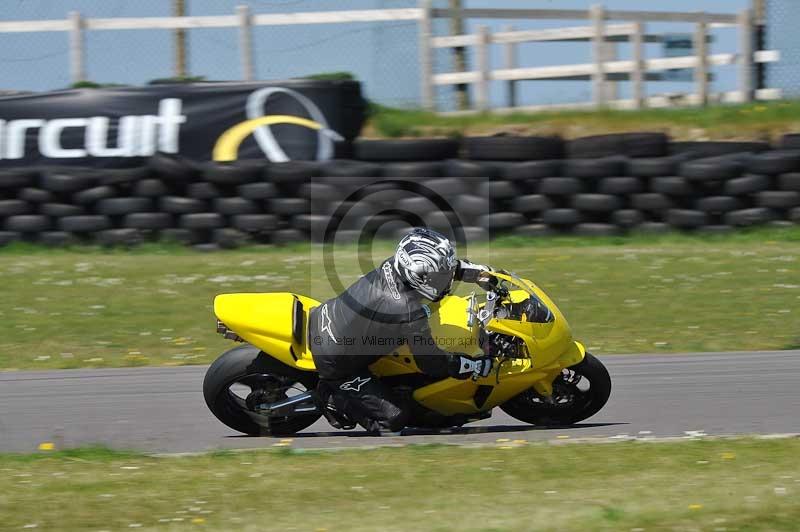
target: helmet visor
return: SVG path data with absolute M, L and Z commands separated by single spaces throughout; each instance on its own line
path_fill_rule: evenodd
M 437 296 L 436 300 L 440 299 L 450 292 L 454 278 L 455 270 L 447 270 L 445 271 L 428 273 L 426 277 L 425 283 L 436 291 Z

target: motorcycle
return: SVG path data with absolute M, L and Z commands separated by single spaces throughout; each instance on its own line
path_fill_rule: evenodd
M 574 339 L 566 319 L 549 297 L 532 282 L 505 271 L 490 273 L 497 278 L 496 287 L 481 297 L 473 293 L 466 297 L 450 295 L 431 305 L 431 337 L 445 350 L 476 356 L 487 352 L 496 358 L 491 375 L 468 380 L 431 378 L 421 373 L 407 345 L 396 347 L 369 367 L 372 373 L 390 386 L 397 395 L 411 399 L 412 413 L 408 426 L 422 428 L 457 427 L 489 416 L 495 406 L 518 420 L 532 425 L 561 426 L 573 424 L 593 416 L 608 402 L 612 379 L 603 364 Z M 204 399 L 212 413 L 229 428 L 250 435 L 286 436 L 301 431 L 316 422 L 323 413 L 315 390 L 318 380 L 307 332 L 309 311 L 321 302 L 295 293 L 238 293 L 218 295 L 214 301 L 217 329 L 225 338 L 246 343 L 222 354 L 208 369 L 203 384 Z

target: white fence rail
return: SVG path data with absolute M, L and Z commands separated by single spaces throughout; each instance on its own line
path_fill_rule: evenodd
M 419 8 L 271 14 L 252 14 L 248 6 L 238 6 L 234 15 L 222 16 L 152 17 L 144 18 L 84 18 L 77 12 L 72 12 L 66 20 L 0 21 L 0 33 L 35 32 L 67 32 L 69 36 L 71 79 L 75 82 L 86 80 L 84 32 L 147 29 L 239 28 L 240 73 L 244 80 L 253 80 L 255 50 L 252 38 L 252 26 L 272 26 L 351 23 L 417 20 L 422 106 L 435 109 L 435 87 L 450 85 L 474 85 L 474 111 L 489 109 L 491 81 L 509 81 L 509 95 L 513 106 L 516 92 L 514 83 L 523 80 L 589 80 L 592 84 L 592 102 L 577 105 L 610 106 L 639 108 L 645 105 L 658 105 L 670 99 L 646 98 L 645 82 L 659 79 L 659 73 L 671 69 L 694 69 L 695 93 L 685 101 L 702 105 L 710 100 L 709 66 L 739 64 L 737 91 L 718 95 L 720 101 L 749 101 L 755 98 L 777 98 L 781 93 L 768 89 L 754 90 L 754 64 L 778 61 L 780 55 L 774 51 L 754 51 L 754 23 L 752 14 L 748 9 L 738 14 L 728 14 L 606 10 L 597 4 L 588 10 L 554 9 L 433 9 L 430 0 L 420 0 Z M 434 36 L 432 30 L 433 19 L 450 17 L 506 19 L 586 20 L 589 24 L 585 26 L 538 30 L 490 32 L 485 26 L 472 35 Z M 591 46 L 589 63 L 541 67 L 520 67 L 515 64 L 518 44 L 549 41 L 586 42 Z M 663 41 L 663 35 L 647 33 L 646 22 L 681 22 L 694 24 L 694 56 L 644 59 L 644 44 Z M 474 47 L 474 68 L 467 72 L 433 73 L 433 54 L 436 49 Z M 709 53 L 709 29 L 717 27 L 736 27 L 739 33 L 738 50 L 734 53 Z M 615 98 L 615 84 L 620 81 L 632 81 L 632 100 L 622 101 Z M 503 68 L 492 68 L 489 49 L 493 44 L 505 47 Z M 618 60 L 614 47 L 617 42 L 631 42 L 632 59 Z

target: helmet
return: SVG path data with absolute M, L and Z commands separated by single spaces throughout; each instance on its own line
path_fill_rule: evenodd
M 438 301 L 450 292 L 456 269 L 456 252 L 455 247 L 447 237 L 435 231 L 425 228 L 415 228 L 400 240 L 394 258 L 394 268 L 402 279 L 424 297 L 433 301 Z

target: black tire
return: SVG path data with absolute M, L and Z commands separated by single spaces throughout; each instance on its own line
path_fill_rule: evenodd
M 563 171 L 564 175 L 571 177 L 585 179 L 597 179 L 618 176 L 624 172 L 625 166 L 625 159 L 618 157 L 605 157 L 597 159 L 572 159 L 565 161 Z
M 348 178 L 353 180 L 353 183 L 346 183 L 358 185 L 363 183 L 363 178 L 368 178 L 380 176 L 382 171 L 381 166 L 377 164 L 367 162 L 351 160 L 334 160 L 323 163 L 320 167 L 320 174 L 322 177 L 322 181 L 334 184 L 341 183 L 343 184 Z
M 240 197 L 251 200 L 262 200 L 274 198 L 278 196 L 278 191 L 275 185 L 269 182 L 259 182 L 242 185 L 237 188 L 237 192 Z
M 470 187 L 461 179 L 452 177 L 450 178 L 439 178 L 426 181 L 423 186 L 441 196 L 447 198 L 451 198 L 457 195 L 466 194 L 470 192 Z
M 169 228 L 174 225 L 173 217 L 167 213 L 154 213 L 133 213 L 126 215 L 123 221 L 123 226 L 126 228 L 144 230 L 161 230 Z
M 591 417 L 604 407 L 610 396 L 612 384 L 610 376 L 604 365 L 588 351 L 580 363 L 568 368 L 554 382 L 554 394 L 559 392 L 566 401 L 547 401 L 530 388 L 500 406 L 503 411 L 520 421 L 536 425 L 562 426 L 577 423 Z M 581 390 L 578 386 L 582 380 L 587 380 L 590 385 L 587 390 Z M 581 379 L 575 380 L 574 375 L 579 375 Z
M 99 185 L 115 185 L 134 184 L 148 179 L 152 172 L 148 167 L 137 167 L 135 168 L 128 168 L 110 169 L 98 170 L 95 182 Z
M 189 183 L 186 188 L 186 196 L 193 199 L 202 200 L 211 200 L 223 196 L 222 192 L 218 186 L 212 183 L 204 182 Z M 263 184 L 268 185 L 274 190 L 274 185 L 266 183 L 259 183 L 255 185 Z M 237 188 L 237 191 L 242 189 L 244 187 L 248 187 L 252 185 L 243 185 Z M 262 198 L 247 198 L 250 199 L 264 199 Z M 241 193 L 237 194 L 244 197 Z
M 680 175 L 692 181 L 724 181 L 739 177 L 745 167 L 741 162 L 731 157 L 713 157 L 688 161 L 681 164 L 680 169 Z
M 453 209 L 460 217 L 469 219 L 469 218 L 490 213 L 493 211 L 491 199 L 482 196 L 465 194 L 456 196 L 452 202 Z
M 193 213 L 189 214 L 180 215 L 180 227 L 186 229 L 215 229 L 225 227 L 225 221 L 223 216 L 217 213 Z
M 49 230 L 51 225 L 50 220 L 47 216 L 41 215 L 16 215 L 7 218 L 4 225 L 4 229 L 8 231 L 23 233 L 27 234 L 36 233 Z
M 244 215 L 232 216 L 232 225 L 237 229 L 250 233 L 267 233 L 277 229 L 278 221 L 276 216 L 269 214 L 248 214 Z
M 723 188 L 724 194 L 731 196 L 738 196 L 750 194 L 768 189 L 771 185 L 771 181 L 769 177 L 764 175 L 750 174 L 726 181 Z
M 281 163 L 272 163 L 263 167 L 262 174 L 262 179 L 272 182 L 281 186 L 298 187 L 303 183 L 310 182 L 311 179 L 319 173 L 320 168 L 320 164 L 314 161 L 288 161 Z
M 123 228 L 121 229 L 110 229 L 97 232 L 94 236 L 95 242 L 104 247 L 133 247 L 141 244 L 145 241 L 142 234 L 138 229 Z
M 480 216 L 477 219 L 477 225 L 485 229 L 491 233 L 509 232 L 518 226 L 526 224 L 527 220 L 522 214 L 514 212 L 497 212 Z
M 523 181 L 531 179 L 542 179 L 542 178 L 559 176 L 562 170 L 563 162 L 559 160 L 538 160 L 534 161 L 529 161 L 514 163 L 509 163 L 503 166 L 500 170 L 500 177 L 510 181 Z
M 415 181 L 423 181 L 434 178 L 440 177 L 442 173 L 442 165 L 438 162 L 421 161 L 419 162 L 389 162 L 383 165 L 381 174 L 384 179 L 407 179 Z
M 158 179 L 143 179 L 143 180 L 136 182 L 133 188 L 133 195 L 141 197 L 154 198 L 166 195 L 170 192 L 164 182 Z
M 459 145 L 458 140 L 448 139 L 439 139 L 435 139 L 382 140 L 358 139 L 353 142 L 355 158 L 361 161 L 376 161 L 380 162 L 397 161 L 439 161 L 458 157 Z
M 756 203 L 759 207 L 763 207 L 781 209 L 789 209 L 800 205 L 800 192 L 794 191 L 764 191 L 756 194 Z
M 572 197 L 571 204 L 572 208 L 586 212 L 609 212 L 622 208 L 622 201 L 617 196 L 606 194 L 578 194 Z
M 291 216 L 310 213 L 310 205 L 307 199 L 300 198 L 278 198 L 274 199 L 268 200 L 268 209 L 269 213 L 287 216 Z
M 154 209 L 153 201 L 149 198 L 124 197 L 120 198 L 110 198 L 99 201 L 94 209 L 100 214 L 111 216 L 118 216 L 141 212 L 148 212 Z
M 294 434 L 310 426 L 319 419 L 320 414 L 306 414 L 288 419 L 269 419 L 269 428 L 257 423 L 246 411 L 246 403 L 230 390 L 231 385 L 242 380 L 255 386 L 268 383 L 269 379 L 260 379 L 255 376 L 270 375 L 275 377 L 279 384 L 299 383 L 308 390 L 315 390 L 318 379 L 316 373 L 301 371 L 285 365 L 250 345 L 244 345 L 233 348 L 224 353 L 212 363 L 206 373 L 203 384 L 203 392 L 206 404 L 213 414 L 223 423 L 236 431 L 255 436 L 282 436 Z M 253 376 L 251 381 L 247 376 Z
M 778 189 L 786 191 L 800 191 L 800 173 L 787 173 L 779 176 L 778 181 Z M 770 187 L 768 181 L 767 184 L 762 190 L 765 190 Z
M 249 238 L 247 234 L 237 229 L 231 228 L 219 228 L 212 231 L 212 241 L 222 249 L 235 249 L 244 246 L 249 242 Z
M 290 228 L 286 229 L 279 229 L 271 233 L 270 238 L 271 242 L 277 245 L 281 245 L 299 242 L 306 242 L 309 240 L 306 234 L 299 230 Z
M 213 201 L 213 210 L 221 214 L 227 215 L 258 214 L 260 210 L 257 203 L 248 199 L 237 197 L 231 197 L 229 198 L 218 198 Z
M 682 229 L 695 229 L 707 224 L 708 220 L 708 217 L 706 213 L 701 211 L 686 209 L 671 209 L 667 212 L 666 221 L 670 226 Z
M 7 200 L 0 200 L 0 217 L 4 217 L 27 214 L 33 211 L 32 207 L 28 202 L 16 199 L 9 199 Z
M 661 157 L 667 155 L 669 139 L 664 133 L 634 132 L 632 133 L 624 133 L 597 135 L 573 139 L 567 143 L 567 157 L 575 159 L 580 158 L 597 158 L 621 155 L 629 157 Z
M 753 155 L 749 160 L 747 166 L 749 171 L 756 174 L 775 175 L 793 172 L 800 170 L 800 150 L 775 150 Z
M 654 235 L 655 234 L 662 234 L 669 233 L 672 229 L 667 223 L 661 222 L 646 221 L 639 225 L 636 229 L 638 233 Z
M 92 233 L 108 229 L 112 226 L 108 216 L 98 215 L 80 215 L 78 216 L 69 216 L 61 218 L 58 222 L 58 228 L 62 231 L 80 233 Z
M 800 223 L 800 207 L 796 207 L 798 208 L 794 208 L 789 211 L 788 219 L 792 222 L 796 224 Z
M 478 186 L 476 193 L 491 200 L 499 200 L 515 198 L 520 194 L 519 188 L 513 183 L 509 181 L 495 180 L 482 183 Z
M 88 170 L 77 168 L 72 169 L 47 169 L 42 172 L 41 177 L 41 188 L 58 193 L 73 193 L 78 191 L 87 189 L 91 186 L 93 179 Z
M 102 186 L 90 188 L 73 194 L 72 199 L 73 203 L 85 206 L 90 206 L 102 200 L 115 197 L 117 194 L 117 190 L 111 186 L 104 185 Z
M 569 196 L 583 192 L 583 185 L 580 180 L 572 177 L 549 177 L 541 180 L 538 189 L 539 193 L 548 196 Z
M 600 223 L 582 223 L 574 226 L 573 231 L 574 234 L 580 236 L 596 237 L 601 236 L 615 236 L 620 234 L 620 228 L 612 224 Z
M 571 226 L 576 225 L 582 222 L 582 217 L 580 212 L 574 209 L 564 208 L 557 208 L 544 211 L 542 214 L 542 220 L 546 225 L 553 226 Z
M 621 209 L 612 213 L 611 218 L 612 223 L 619 227 L 626 229 L 632 229 L 644 222 L 644 216 L 640 211 L 633 209 Z
M 22 239 L 22 235 L 20 233 L 8 231 L 0 231 L 0 248 L 11 243 L 18 241 Z
M 201 213 L 208 210 L 208 202 L 203 200 L 173 196 L 166 196 L 159 199 L 159 211 L 175 214 L 184 214 Z
M 222 185 L 239 185 L 255 181 L 260 178 L 262 168 L 261 165 L 236 163 L 205 163 L 202 167 L 202 177 L 204 181 L 215 184 Z
M 529 215 L 532 214 L 537 214 L 554 207 L 553 203 L 547 196 L 535 194 L 516 197 L 512 202 L 511 207 L 513 211 Z
M 630 159 L 627 162 L 627 175 L 642 178 L 648 178 L 674 175 L 678 170 L 681 162 L 686 159 L 682 156 L 667 156 L 665 157 Z
M 652 193 L 648 193 L 634 194 L 631 198 L 631 205 L 636 209 L 647 212 L 659 213 L 665 211 L 674 207 L 672 200 L 664 194 L 654 192 Z
M 516 161 L 551 160 L 563 158 L 564 148 L 564 141 L 558 137 L 516 136 L 500 136 L 464 138 L 462 142 L 465 153 L 467 159 L 478 160 Z
M 158 176 L 169 182 L 185 182 L 194 180 L 199 173 L 197 166 L 187 159 L 174 155 L 163 153 L 157 153 L 148 160 L 148 167 Z
M 695 204 L 695 209 L 711 214 L 722 214 L 743 208 L 742 202 L 737 198 L 729 196 L 708 196 L 697 200 Z
M 685 142 L 674 142 L 670 143 L 669 148 L 670 154 L 682 154 L 690 158 L 702 158 L 713 157 L 730 154 L 739 154 L 748 152 L 755 153 L 763 152 L 771 149 L 771 146 L 765 142 L 744 142 L 722 141 L 687 141 Z
M 602 179 L 598 185 L 597 191 L 602 194 L 621 195 L 628 195 L 638 193 L 643 191 L 644 187 L 641 179 L 634 177 L 610 177 Z
M 35 186 L 37 182 L 37 173 L 33 171 L 29 171 L 18 169 L 11 170 L 4 170 L 0 171 L 0 190 L 10 189 L 12 190 Z
M 770 209 L 761 207 L 744 209 L 727 213 L 724 218 L 725 224 L 738 227 L 746 227 L 767 224 L 777 218 L 775 212 Z
M 697 190 L 689 181 L 682 177 L 676 176 L 666 176 L 652 179 L 650 187 L 653 192 L 668 196 L 679 197 L 689 197 L 697 195 Z
M 783 135 L 778 146 L 782 149 L 788 149 L 795 150 L 800 149 L 800 134 L 796 133 L 792 133 Z
M 494 177 L 496 173 L 496 167 L 490 164 L 485 164 L 480 162 L 455 159 L 449 159 L 442 164 L 442 175 L 445 177 L 470 178 L 487 178 Z
M 36 188 L 26 187 L 19 192 L 17 196 L 18 199 L 34 203 L 45 203 L 57 201 L 56 196 L 50 192 L 46 190 Z
M 341 187 L 336 187 L 332 185 L 325 183 L 312 182 L 303 184 L 299 191 L 299 196 L 312 201 L 327 201 L 339 199 L 342 199 L 343 191 Z
M 78 216 L 86 213 L 82 207 L 70 204 L 54 203 L 46 203 L 41 205 L 39 209 L 40 214 L 56 218 L 59 218 L 67 216 Z
M 72 233 L 63 231 L 46 231 L 38 234 L 36 238 L 36 241 L 41 244 L 50 247 L 63 247 L 73 245 L 78 243 L 78 239 Z

